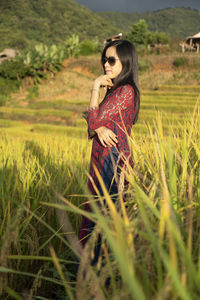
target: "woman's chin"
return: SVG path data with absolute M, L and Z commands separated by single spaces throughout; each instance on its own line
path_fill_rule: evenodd
M 114 76 L 110 73 L 108 71 L 107 75 L 110 79 L 114 79 Z

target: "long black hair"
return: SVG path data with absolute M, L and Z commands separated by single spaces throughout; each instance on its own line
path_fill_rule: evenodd
M 101 59 L 102 65 L 104 69 L 104 74 L 105 72 L 105 66 L 103 62 L 103 60 L 106 54 L 107 49 L 111 47 L 115 47 L 116 48 L 116 52 L 121 62 L 122 66 L 122 71 L 117 77 L 114 82 L 114 85 L 110 91 L 108 89 L 108 93 L 111 92 L 120 86 L 127 85 L 125 84 L 129 84 L 133 87 L 135 94 L 135 99 L 136 113 L 135 118 L 133 123 L 136 123 L 138 117 L 140 105 L 140 94 L 138 86 L 138 61 L 137 52 L 135 47 L 130 41 L 126 40 L 117 40 L 107 43 L 103 50 Z

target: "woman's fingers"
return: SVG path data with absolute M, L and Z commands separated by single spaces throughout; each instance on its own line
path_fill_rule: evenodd
M 114 134 L 113 135 L 112 133 L 111 138 L 115 143 L 118 143 L 117 136 Z
M 112 80 L 109 78 L 107 78 L 107 82 L 109 86 L 113 86 Z
M 101 143 L 104 147 L 111 146 L 109 147 L 114 146 L 115 146 L 115 142 L 111 139 L 107 137 L 99 137 L 99 139 Z
M 96 132 L 101 143 L 104 147 L 111 146 L 109 147 L 116 146 L 117 141 L 118 142 L 116 134 L 111 130 L 105 127 L 101 127 L 97 129 L 96 128 Z
M 117 137 L 114 133 L 114 132 L 110 130 L 107 132 L 108 136 L 107 136 L 113 143 L 113 140 L 116 144 L 118 142 Z
M 113 141 L 107 141 L 109 140 L 105 141 L 106 145 L 111 147 L 116 145 L 115 144 Z
M 109 75 L 103 75 L 99 76 L 95 81 L 94 84 L 96 87 L 96 85 L 101 86 L 107 86 L 112 87 L 113 85 L 112 80 L 107 76 Z
M 112 135 L 106 135 L 102 137 L 102 139 L 106 145 L 111 146 L 115 146 L 117 142 L 118 142 L 116 137 Z
M 107 147 L 107 144 L 105 144 L 103 139 L 99 138 L 99 139 L 101 143 L 104 147 Z

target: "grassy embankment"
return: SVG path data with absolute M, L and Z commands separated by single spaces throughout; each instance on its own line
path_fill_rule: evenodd
M 95 291 L 87 287 L 87 278 L 91 278 L 91 274 L 87 271 L 88 277 L 83 279 L 80 274 L 76 293 L 84 299 L 90 299 L 90 293 L 97 293 L 100 299 L 176 299 L 198 299 L 199 293 L 199 218 L 200 188 L 199 167 L 200 163 L 199 140 L 200 124 L 198 111 L 192 116 L 200 91 L 198 77 L 188 80 L 189 74 L 184 66 L 177 71 L 171 64 L 166 64 L 166 59 L 164 64 L 155 65 L 141 76 L 141 110 L 139 122 L 133 129 L 133 134 L 130 142 L 134 157 L 135 166 L 134 171 L 130 173 L 129 201 L 126 209 L 121 202 L 122 215 L 118 214 L 112 206 L 108 197 L 109 214 L 103 219 L 96 208 L 93 217 L 98 223 L 110 245 L 110 254 L 107 253 L 106 244 L 103 250 L 107 261 L 106 268 L 102 262 L 99 279 L 92 274 Z M 1 218 L 0 234 L 1 248 L 0 262 L 2 275 L 0 280 L 4 299 L 24 299 L 29 296 L 35 299 L 74 299 L 70 292 L 75 292 L 75 269 L 73 265 L 77 256 L 69 246 L 62 232 L 53 207 L 49 207 L 47 203 L 57 204 L 56 191 L 81 208 L 81 204 L 87 195 L 86 186 L 91 144 L 87 141 L 85 121 L 81 119 L 81 112 L 86 110 L 89 96 L 88 88 L 98 72 L 93 66 L 97 58 L 93 58 L 87 70 L 80 69 L 76 61 L 68 64 L 69 71 L 60 72 L 55 80 L 41 85 L 37 99 L 29 99 L 29 93 L 22 89 L 19 94 L 13 95 L 7 107 L 0 107 L 1 121 L 1 164 L 0 168 Z M 69 214 L 74 227 L 78 233 L 80 218 L 79 214 Z M 107 276 L 111 276 L 111 288 L 105 292 L 103 282 Z M 55 250 L 62 268 L 62 272 L 54 266 L 56 259 L 51 249 Z M 88 266 L 88 260 L 81 259 L 81 267 Z M 74 207 L 67 207 L 69 211 L 77 211 Z M 64 275 L 66 282 L 59 279 Z M 194 67 L 191 75 L 197 71 Z

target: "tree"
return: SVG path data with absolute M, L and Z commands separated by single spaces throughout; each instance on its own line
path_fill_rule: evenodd
M 144 19 L 140 19 L 139 22 L 132 25 L 130 33 L 128 35 L 128 39 L 136 45 L 147 45 L 148 39 L 148 27 L 146 21 Z
M 148 26 L 145 20 L 141 19 L 139 22 L 132 25 L 131 30 L 128 34 L 128 39 L 132 42 L 137 46 L 147 46 L 147 44 L 168 44 L 170 40 L 169 36 L 166 33 L 157 31 L 155 32 L 148 31 Z
M 170 38 L 165 32 L 161 32 L 155 31 L 157 32 L 148 32 L 148 38 L 147 36 L 148 44 L 168 44 L 170 42 Z

